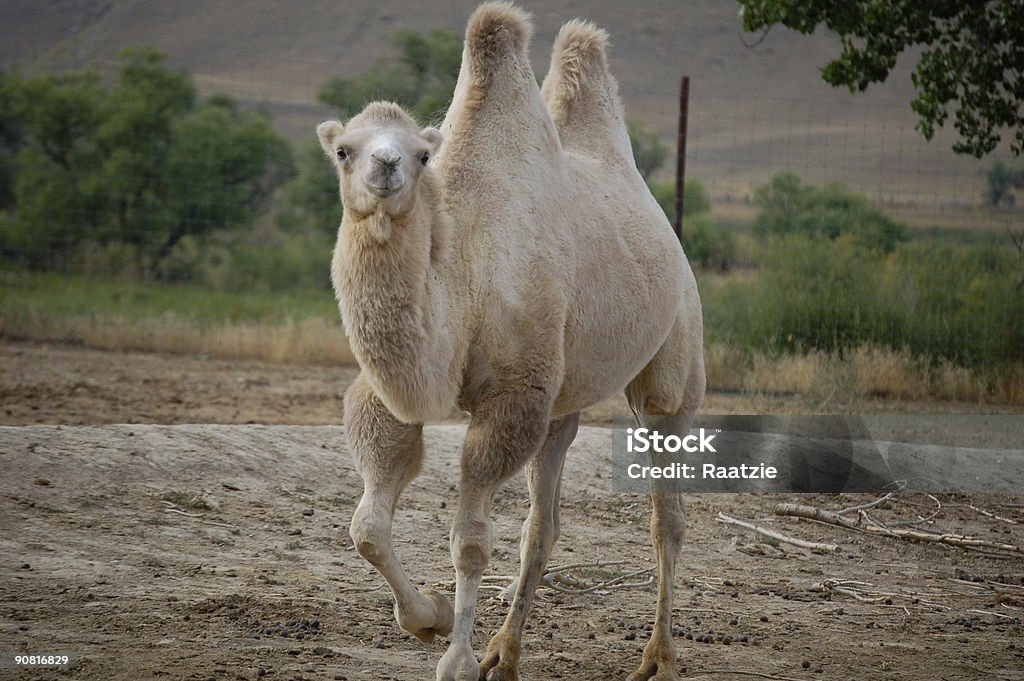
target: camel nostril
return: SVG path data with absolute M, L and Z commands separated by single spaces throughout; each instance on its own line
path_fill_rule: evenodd
M 371 159 L 380 165 L 385 169 L 390 171 L 397 167 L 402 158 L 394 151 L 379 151 L 371 154 Z

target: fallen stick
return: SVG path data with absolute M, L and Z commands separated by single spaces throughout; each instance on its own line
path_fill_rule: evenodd
M 780 503 L 775 507 L 774 514 L 781 516 L 798 517 L 859 531 L 865 531 L 857 522 L 842 516 L 835 512 L 829 511 L 815 507 L 798 504 L 786 503 Z
M 871 502 L 842 509 L 836 512 L 839 516 L 847 513 L 870 509 L 892 499 L 895 495 L 903 491 L 907 485 L 906 481 L 897 481 L 898 487 L 883 496 L 876 499 Z
M 971 509 L 986 516 L 1005 523 L 1015 525 L 1019 524 L 1015 520 L 1001 516 L 976 506 L 971 503 L 967 503 L 966 506 Z
M 768 679 L 774 681 L 799 681 L 791 677 L 787 677 L 777 676 L 760 672 L 731 669 L 706 669 L 702 670 L 696 670 L 689 673 L 692 675 L 707 675 L 722 674 L 752 676 L 759 678 Z
M 919 542 L 942 544 L 961 548 L 986 549 L 1014 554 L 1024 554 L 1024 549 L 1015 545 L 978 539 L 970 536 L 951 533 L 934 534 L 913 529 L 887 527 L 870 524 L 861 526 L 851 520 L 832 512 L 809 506 L 797 504 L 781 503 L 776 506 L 775 515 L 805 518 L 855 530 Z
M 202 524 L 232 529 L 236 529 L 234 525 L 204 519 L 202 514 L 195 514 L 186 512 L 177 508 L 166 508 L 164 512 L 178 514 L 190 518 Z
M 791 537 L 778 532 L 731 516 L 720 511 L 716 517 L 717 521 L 742 527 L 756 532 L 766 537 L 788 544 L 820 553 L 840 551 L 837 545 L 809 541 Z

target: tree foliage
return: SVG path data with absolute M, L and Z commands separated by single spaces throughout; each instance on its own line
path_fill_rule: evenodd
M 161 54 L 151 49 L 124 50 L 114 84 L 106 86 L 95 71 L 76 71 L 25 78 L 5 73 L 0 85 L 18 105 L 5 104 L 0 112 L 0 142 L 12 151 L 9 186 L 8 216 L 0 225 L 0 244 L 5 254 L 33 266 L 66 265 L 82 244 L 128 244 L 155 265 L 184 237 L 223 228 L 248 225 L 264 207 L 271 192 L 293 173 L 290 147 L 262 114 L 242 111 L 229 99 L 220 95 L 198 103 L 194 84 L 186 73 L 168 68 Z
M 1001 161 L 997 161 L 986 174 L 986 184 L 985 197 L 987 202 L 994 207 L 1006 206 L 1013 207 L 1017 201 L 1013 190 L 1024 189 L 1024 169 L 1012 169 L 1008 167 Z
M 821 24 L 841 38 L 841 54 L 822 69 L 823 80 L 835 86 L 846 86 L 853 91 L 864 91 L 870 84 L 886 80 L 903 51 L 920 46 L 920 56 L 912 77 L 917 95 L 910 105 L 920 118 L 916 128 L 927 140 L 947 121 L 951 109 L 955 107 L 955 126 L 960 136 L 953 146 L 955 151 L 980 157 L 996 149 L 1006 129 L 1013 154 L 1019 155 L 1024 148 L 1024 4 L 1019 0 L 968 1 L 958 0 L 763 0 L 740 0 L 744 30 L 766 30 L 777 23 L 809 35 Z
M 406 30 L 396 32 L 394 39 L 398 54 L 397 60 L 379 60 L 369 71 L 353 78 L 333 77 L 319 89 L 318 100 L 339 110 L 342 116 L 352 116 L 370 101 L 382 99 L 397 102 L 423 120 L 432 120 L 442 116 L 451 100 L 461 63 L 462 43 L 458 35 L 447 30 L 439 29 L 427 34 Z

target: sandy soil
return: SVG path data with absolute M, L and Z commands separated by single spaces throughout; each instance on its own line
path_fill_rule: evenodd
M 0 425 L 142 423 L 178 424 L 183 423 L 334 425 L 341 423 L 342 395 L 357 371 L 347 366 L 330 367 L 218 360 L 194 356 L 136 352 L 116 353 L 64 345 L 0 341 Z M 701 411 L 706 414 L 742 414 L 817 413 L 821 409 L 817 401 L 801 396 L 709 392 Z M 873 399 L 858 405 L 864 413 L 1020 413 L 1022 408 L 955 402 L 915 402 Z M 625 401 L 620 396 L 585 411 L 582 419 L 585 424 L 608 424 L 613 417 L 629 414 Z M 462 416 L 453 412 L 451 422 L 462 422 Z
M 389 594 L 379 577 L 351 550 L 346 528 L 360 489 L 340 427 L 302 425 L 340 423 L 342 394 L 354 370 L 135 353 L 115 354 L 65 346 L 0 343 L 0 424 L 0 446 L 0 652 L 71 653 L 81 661 L 68 671 L 16 671 L 0 667 L 0 678 L 169 679 L 431 679 L 446 640 L 425 647 L 393 624 Z M 690 498 L 687 543 L 678 568 L 676 613 L 681 675 L 750 680 L 749 671 L 779 679 L 1024 679 L 1024 563 L 770 517 L 777 498 L 745 495 L 698 495 Z M 620 680 L 635 667 L 652 617 L 654 593 L 649 587 L 581 596 L 542 591 L 525 641 L 524 679 Z M 650 565 L 647 499 L 611 493 L 608 430 L 584 427 L 570 454 L 563 498 L 563 531 L 552 564 L 623 560 L 623 565 L 573 573 L 590 582 Z M 427 465 L 401 502 L 395 521 L 399 551 L 413 578 L 450 594 L 453 584 L 447 545 L 462 424 L 429 428 Z M 1024 545 L 1024 509 L 1018 500 L 986 495 L 972 501 L 1005 521 L 966 507 L 966 500 L 945 497 L 931 526 Z M 517 570 L 519 525 L 527 512 L 525 486 L 519 476 L 499 496 L 495 506 L 496 540 L 490 573 L 501 586 Z M 762 521 L 800 538 L 839 543 L 840 553 L 821 555 L 760 544 L 748 534 L 713 520 L 719 510 Z M 712 394 L 706 412 L 807 411 L 801 398 Z M 507 611 L 494 588 L 484 593 L 476 639 L 478 653 Z M 932 500 L 914 495 L 876 514 L 889 520 L 931 513 Z M 873 411 L 987 411 L 978 405 L 878 403 Z M 834 510 L 866 499 L 822 495 L 798 500 Z M 588 423 L 603 423 L 626 408 L 614 400 L 585 414 Z M 823 587 L 826 580 L 857 580 L 861 598 Z M 291 425 L 98 425 L 142 423 L 293 424 Z M 774 558 L 744 554 L 740 549 L 769 552 Z
M 40 426 L 0 428 L 0 546 L 0 650 L 67 653 L 80 657 L 77 668 L 62 672 L 0 670 L 4 678 L 171 679 L 429 679 L 445 641 L 426 647 L 396 627 L 381 579 L 351 550 L 345 529 L 361 485 L 349 462 L 343 430 L 336 427 L 119 425 L 83 427 Z M 676 618 L 682 675 L 740 679 L 742 670 L 787 679 L 1024 679 L 1024 564 L 786 520 L 772 524 L 804 539 L 838 542 L 842 551 L 827 556 L 789 550 L 778 560 L 737 551 L 754 540 L 713 519 L 719 510 L 754 518 L 768 516 L 776 498 L 707 494 L 690 499 L 688 539 L 677 574 Z M 524 679 L 622 679 L 636 664 L 652 617 L 653 591 L 645 588 L 577 597 L 542 591 L 524 643 Z M 563 534 L 552 559 L 555 564 L 624 559 L 606 574 L 650 565 L 647 500 L 610 492 L 608 430 L 584 428 L 569 454 L 563 499 Z M 425 472 L 412 485 L 395 518 L 399 552 L 414 578 L 450 594 L 453 585 L 447 545 L 462 425 L 429 427 Z M 508 576 L 516 570 L 518 529 L 527 509 L 524 486 L 518 477 L 500 494 L 495 506 L 496 540 L 489 575 Z M 994 520 L 946 498 L 937 525 L 1022 544 L 1022 526 Z M 478 651 L 499 625 L 507 608 L 489 590 L 481 604 L 476 641 Z M 878 595 L 868 602 L 821 587 L 825 580 L 857 580 Z M 985 497 L 973 502 L 1023 524 L 1023 510 L 1005 499 Z M 911 516 L 930 500 L 917 496 L 878 514 L 882 518 Z M 857 502 L 859 498 L 819 496 L 801 500 L 834 509 Z M 168 511 L 170 501 L 177 502 L 191 516 Z M 987 584 L 984 579 L 1012 582 L 1018 586 Z

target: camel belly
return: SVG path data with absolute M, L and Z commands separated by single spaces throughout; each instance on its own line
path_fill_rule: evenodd
M 680 307 L 685 276 L 682 268 L 689 268 L 680 252 L 679 258 L 667 257 L 660 263 L 662 276 L 647 280 L 632 267 L 621 275 L 635 284 L 610 287 L 587 286 L 585 278 L 574 308 L 575 314 L 567 326 L 565 342 L 565 378 L 554 408 L 555 416 L 573 413 L 622 392 L 627 384 L 647 365 L 668 337 Z

